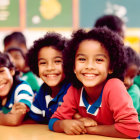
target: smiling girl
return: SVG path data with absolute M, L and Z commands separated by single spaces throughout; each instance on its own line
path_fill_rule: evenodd
M 117 34 L 112 32 L 106 28 L 95 28 L 86 33 L 84 30 L 79 30 L 72 35 L 72 39 L 70 40 L 66 49 L 66 54 L 64 58 L 65 68 L 66 73 L 69 73 L 72 85 L 68 90 L 64 98 L 64 102 L 62 104 L 57 110 L 52 117 L 49 123 L 49 129 L 58 132 L 64 132 L 71 135 L 84 134 L 92 134 L 108 136 L 114 137 L 129 138 L 136 138 L 139 134 L 139 126 L 138 115 L 136 111 L 133 106 L 133 103 L 123 83 L 123 78 L 125 67 L 125 59 L 123 43 L 121 39 Z M 72 119 L 76 113 L 79 113 L 80 119 Z M 92 123 L 87 124 L 86 122 L 87 118 L 90 118 Z
M 6 125 L 13 126 L 21 124 L 30 108 L 33 98 L 33 92 L 29 84 L 24 81 L 20 80 L 13 64 L 10 59 L 9 55 L 5 53 L 1 53 L 0 51 L 0 125 Z

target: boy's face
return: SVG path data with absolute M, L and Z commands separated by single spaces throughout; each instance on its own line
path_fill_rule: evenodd
M 134 64 L 132 64 L 127 68 L 124 79 L 124 83 L 127 89 L 131 88 L 129 87 L 133 85 L 134 79 L 136 75 L 137 77 L 138 71 L 138 67 Z
M 13 51 L 15 50 L 9 52 L 9 53 L 11 56 L 12 61 L 14 64 L 17 70 L 22 71 L 24 71 L 25 65 L 25 60 L 21 53 L 18 51 Z
M 38 61 L 39 75 L 42 80 L 49 86 L 51 87 L 55 87 L 59 85 L 62 80 L 64 80 L 65 76 L 63 70 L 63 65 L 62 67 L 63 62 L 62 57 L 62 53 L 59 51 L 55 49 L 50 46 L 49 47 L 45 47 L 41 48 L 38 54 Z
M 3 98 L 8 95 L 10 91 L 13 84 L 13 77 L 15 73 L 15 71 L 14 70 L 10 70 L 6 67 L 0 67 L 0 97 Z
M 109 72 L 109 68 L 110 60 L 108 53 L 104 47 L 98 42 L 93 40 L 83 40 L 79 45 L 79 47 L 76 53 L 75 60 L 75 66 L 74 71 L 79 81 L 83 84 L 85 88 L 91 87 L 96 88 L 96 87 L 99 88 L 99 87 L 102 89 L 107 78 Z

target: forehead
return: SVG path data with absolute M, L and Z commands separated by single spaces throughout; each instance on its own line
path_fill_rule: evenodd
M 100 42 L 93 40 L 83 40 L 79 45 L 79 47 L 77 51 L 77 53 L 84 53 L 90 55 L 90 54 L 93 55 L 98 53 L 102 53 L 108 55 L 108 52 L 105 48 Z
M 60 56 L 62 56 L 62 52 L 58 50 L 57 50 L 51 46 L 48 47 L 48 46 L 41 48 L 38 54 L 38 58 L 42 57 L 49 58 Z

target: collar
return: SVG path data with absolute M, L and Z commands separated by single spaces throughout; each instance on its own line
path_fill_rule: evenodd
M 99 108 L 100 107 L 101 107 L 102 98 L 103 88 L 98 99 L 91 105 L 90 105 L 86 99 L 85 94 L 86 96 L 86 92 L 82 86 L 80 97 L 80 101 L 79 106 L 84 107 L 86 107 L 87 113 L 91 114 L 96 116 L 98 112 Z

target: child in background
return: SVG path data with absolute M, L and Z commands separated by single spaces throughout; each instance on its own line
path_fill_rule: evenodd
M 64 101 L 62 104 L 52 116 L 49 122 L 49 129 L 58 132 L 64 132 L 67 134 L 74 135 L 87 133 L 88 134 L 102 135 L 106 136 L 126 138 L 136 138 L 139 134 L 139 126 L 138 115 L 135 109 L 134 109 L 132 100 L 127 91 L 123 83 L 123 76 L 125 68 L 125 59 L 123 43 L 121 38 L 115 33 L 106 28 L 95 28 L 88 32 L 80 30 L 73 34 L 71 39 L 66 48 L 64 59 L 64 63 L 66 67 L 63 67 L 67 75 L 68 72 L 70 77 L 73 85 L 68 89 L 67 93 L 64 97 Z M 85 118 L 87 117 L 92 119 L 92 123 L 85 125 L 86 118 L 85 120 L 72 119 L 77 112 L 80 116 Z
M 9 48 L 14 47 L 12 46 L 19 48 L 23 51 L 24 54 L 26 54 L 28 49 L 27 48 L 26 41 L 25 37 L 22 32 L 12 32 L 12 33 L 6 36 L 5 37 L 3 41 L 4 47 L 4 52 Z
M 131 48 L 129 47 L 125 47 L 127 57 L 126 61 L 127 59 L 127 67 L 125 73 L 124 79 L 124 83 L 127 89 L 127 90 L 133 101 L 133 104 L 138 113 L 139 121 L 140 119 L 140 91 L 139 87 L 135 84 L 134 83 L 134 78 L 137 76 L 140 69 L 140 58 L 136 52 Z
M 29 115 L 33 120 L 39 123 L 49 124 L 48 123 L 49 119 L 56 110 L 58 106 L 60 106 L 63 101 L 63 97 L 67 91 L 70 85 L 67 81 L 66 75 L 64 74 L 63 69 L 63 51 L 65 47 L 65 40 L 60 34 L 52 32 L 53 33 L 47 33 L 44 37 L 39 39 L 35 41 L 33 45 L 29 50 L 28 55 L 27 53 L 30 68 L 36 75 L 42 79 L 44 83 L 42 85 L 39 91 L 35 97 L 35 98 L 30 110 Z
M 34 74 L 30 71 L 30 69 L 27 64 L 26 61 L 26 57 L 22 50 L 19 48 L 15 47 L 11 47 L 7 49 L 6 52 L 8 52 L 11 56 L 11 58 L 16 68 L 21 74 L 20 75 L 22 76 L 20 76 L 22 80 L 24 80 L 29 83 L 31 87 L 35 94 L 36 93 L 38 92 L 40 87 L 37 79 Z
M 118 35 L 124 39 L 125 35 L 125 30 L 126 26 L 124 21 L 119 17 L 115 15 L 104 15 L 100 17 L 96 20 L 96 21 L 93 27 L 104 27 L 105 26 L 111 30 L 116 33 L 118 33 Z
M 5 53 L 1 53 L 0 51 L 0 125 L 4 125 L 13 126 L 20 125 L 24 119 L 31 106 L 33 98 L 33 92 L 30 86 L 24 81 L 19 80 L 18 74 L 15 70 L 15 68 L 13 64 L 10 59 L 9 55 Z

